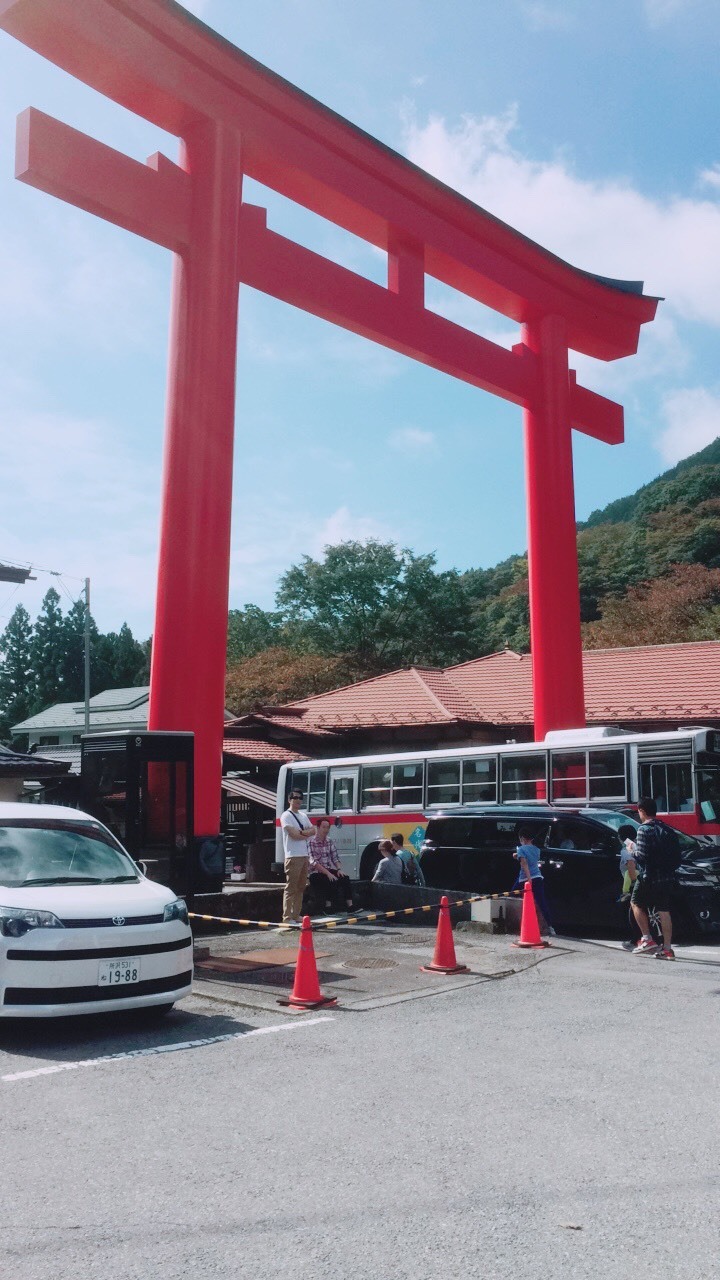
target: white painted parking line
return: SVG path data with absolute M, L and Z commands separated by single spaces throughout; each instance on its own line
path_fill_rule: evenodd
M 173 1043 L 65 1063 L 59 1063 L 44 1067 L 2 1075 L 0 1081 L 6 1083 L 35 1078 L 52 1074 L 161 1054 L 195 1049 L 221 1043 L 263 1035 L 294 1031 L 332 1021 L 332 1015 L 289 1023 L 284 1023 L 194 1040 Z

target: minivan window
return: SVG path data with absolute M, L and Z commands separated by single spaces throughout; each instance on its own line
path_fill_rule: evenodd
M 55 825 L 39 822 L 18 820 L 4 822 L 0 829 L 0 885 L 8 888 L 78 884 L 120 883 L 139 880 L 137 869 L 128 855 L 116 845 L 109 833 L 89 825 L 71 824 Z

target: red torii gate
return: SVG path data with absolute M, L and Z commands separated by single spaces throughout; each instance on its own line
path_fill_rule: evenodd
M 636 352 L 640 325 L 653 319 L 658 300 L 643 295 L 641 284 L 606 280 L 573 268 L 456 193 L 231 45 L 171 0 L 0 0 L 0 27 L 103 94 L 181 139 L 179 165 L 156 153 L 144 165 L 31 108 L 18 118 L 17 177 L 168 248 L 175 254 L 160 546 L 149 719 L 150 728 L 194 730 L 196 737 L 196 833 L 210 836 L 218 831 L 227 625 L 238 283 L 251 286 L 522 406 L 524 413 L 535 734 L 585 723 L 572 460 L 571 427 L 614 445 L 623 439 L 623 408 L 578 385 L 568 365 L 568 348 L 608 361 Z M 388 286 L 380 286 L 267 229 L 264 209 L 242 203 L 244 173 L 388 252 Z M 425 273 L 522 324 L 522 340 L 511 352 L 424 308 Z

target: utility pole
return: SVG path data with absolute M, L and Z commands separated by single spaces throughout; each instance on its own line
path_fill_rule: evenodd
M 85 605 L 84 628 L 84 696 L 85 718 L 85 734 L 89 733 L 90 727 L 90 713 L 89 709 L 90 693 L 90 578 L 85 578 Z

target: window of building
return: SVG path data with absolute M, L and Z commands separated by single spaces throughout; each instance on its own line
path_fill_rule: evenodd
M 49 736 L 41 736 L 38 741 L 39 746 L 59 745 L 59 736 L 55 735 L 51 735 Z

